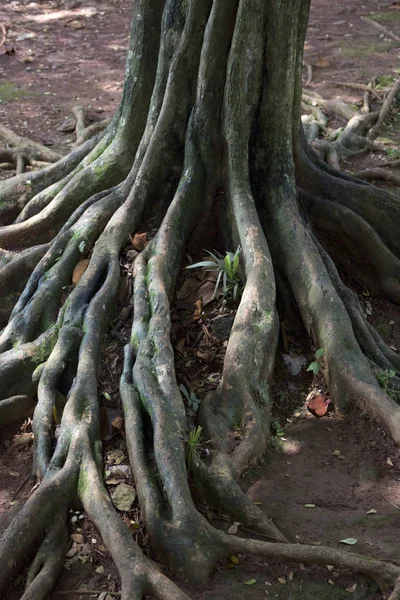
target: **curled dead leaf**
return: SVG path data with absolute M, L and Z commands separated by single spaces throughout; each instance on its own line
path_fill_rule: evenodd
M 148 243 L 149 242 L 148 237 L 146 232 L 142 232 L 144 233 L 137 233 L 132 236 L 130 234 L 130 240 L 134 249 L 140 252 L 144 250 Z
M 87 268 L 90 261 L 90 259 L 81 259 L 77 264 L 73 272 L 72 277 L 72 284 L 76 286 L 80 280 Z

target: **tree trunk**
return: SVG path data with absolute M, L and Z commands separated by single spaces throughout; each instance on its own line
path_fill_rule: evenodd
M 68 541 L 67 512 L 79 498 L 110 551 L 121 576 L 122 598 L 182 599 L 188 597 L 144 556 L 111 503 L 103 481 L 97 384 L 101 347 L 116 300 L 120 277 L 119 254 L 145 220 L 157 225 L 157 234 L 134 262 L 134 319 L 120 384 L 128 449 L 141 509 L 153 551 L 180 577 L 204 583 L 217 560 L 233 552 L 253 552 L 285 560 L 350 567 L 374 578 L 384 590 L 395 586 L 400 567 L 327 548 L 291 544 L 270 519 L 244 495 L 237 481 L 245 468 L 267 448 L 271 405 L 269 390 L 278 338 L 278 322 L 291 319 L 291 307 L 296 306 L 316 348 L 323 348 L 325 374 L 336 408 L 344 413 L 354 406 L 378 420 L 400 442 L 400 407 L 378 386 L 373 369 L 400 370 L 400 359 L 365 320 L 356 296 L 340 279 L 338 265 L 373 292 L 399 304 L 400 204 L 396 197 L 327 167 L 305 142 L 300 122 L 302 54 L 310 0 L 135 0 L 122 103 L 107 130 L 45 170 L 17 176 L 0 184 L 1 319 L 8 322 L 0 336 L 0 419 L 3 424 L 23 418 L 34 405 L 35 473 L 41 483 L 0 540 L 0 587 L 6 585 L 21 560 L 31 559 L 24 600 L 45 598 L 61 570 Z M 212 452 L 208 461 L 192 456 L 191 473 L 197 496 L 271 542 L 262 542 L 229 535 L 213 527 L 194 505 L 185 458 L 188 421 L 175 375 L 170 332 L 170 304 L 186 246 L 217 208 L 221 212 L 222 236 L 241 249 L 246 281 L 226 352 L 221 386 L 202 400 L 200 422 L 210 439 Z M 79 259 L 90 257 L 89 267 L 67 296 L 64 291 Z M 66 399 L 58 440 L 55 444 L 53 409 L 60 392 Z M 232 433 L 238 418 L 243 428 L 240 443 L 232 448 Z M 155 463 L 149 464 L 148 447 L 151 441 Z

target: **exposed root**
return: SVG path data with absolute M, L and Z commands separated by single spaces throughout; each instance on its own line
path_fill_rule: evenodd
M 375 579 L 385 593 L 394 587 L 396 599 L 400 567 L 369 558 L 324 547 L 290 544 L 280 530 L 242 491 L 238 482 L 245 468 L 265 451 L 269 440 L 271 401 L 268 384 L 273 373 L 278 334 L 277 289 L 285 294 L 281 306 L 296 302 L 306 328 L 317 347 L 323 347 L 325 376 L 337 409 L 343 412 L 354 406 L 381 422 L 400 444 L 400 408 L 379 386 L 375 378 L 377 368 L 400 370 L 400 359 L 365 320 L 356 295 L 342 283 L 335 262 L 351 273 L 357 264 L 359 279 L 373 291 L 400 303 L 398 234 L 400 207 L 397 199 L 332 168 L 307 147 L 299 132 L 301 97 L 299 87 L 308 3 L 235 0 L 196 0 L 187 4 L 173 0 L 137 0 L 134 5 L 132 37 L 122 104 L 104 134 L 40 172 L 21 175 L 3 185 L 11 204 L 2 212 L 0 288 L 7 293 L 0 315 L 10 320 L 0 335 L 0 420 L 6 423 L 23 416 L 34 407 L 35 471 L 41 483 L 4 534 L 0 546 L 4 568 L 0 573 L 0 587 L 5 585 L 23 559 L 32 559 L 23 600 L 42 600 L 51 589 L 62 566 L 68 537 L 66 523 L 68 508 L 79 499 L 109 549 L 121 577 L 123 600 L 151 597 L 166 600 L 184 600 L 188 598 L 141 551 L 113 506 L 103 482 L 98 389 L 98 368 L 101 345 L 116 303 L 120 277 L 119 253 L 146 219 L 159 230 L 134 263 L 133 323 L 120 384 L 128 452 L 147 533 L 157 559 L 181 577 L 203 584 L 217 561 L 234 552 L 255 553 L 272 558 L 353 569 Z M 215 198 L 219 196 L 226 244 L 240 245 L 245 284 L 225 355 L 221 385 L 202 399 L 199 419 L 211 453 L 203 459 L 195 451 L 188 461 L 188 436 L 192 426 L 176 381 L 171 335 L 170 306 L 187 244 L 213 212 Z M 331 142 L 331 165 L 337 166 L 340 154 L 365 138 L 377 115 L 358 116 L 353 117 L 338 142 Z M 205 504 L 275 543 L 232 537 L 213 527 L 197 507 Z M 75 106 L 73 126 L 79 137 L 87 133 L 84 109 Z M 75 265 L 86 256 L 90 264 L 75 287 L 69 286 Z M 58 436 L 55 441 L 55 411 L 62 418 Z M 325 123 L 323 112 L 310 108 L 316 118 Z M 335 107 L 347 120 L 350 113 L 341 105 Z M 240 428 L 240 439 L 234 441 L 232 433 Z M 22 284 L 16 273 L 23 263 Z
M 399 42 L 400 42 L 400 37 L 395 34 L 379 23 L 373 20 L 366 17 L 361 16 L 360 19 L 365 23 L 382 33 L 387 37 Z
M 356 178 L 372 181 L 377 180 L 382 180 L 392 184 L 399 187 L 400 185 L 400 177 L 382 168 L 376 167 L 353 173 Z
M 400 88 L 400 79 L 396 80 L 386 98 L 382 106 L 376 123 L 369 133 L 369 137 L 372 141 L 378 136 L 380 132 L 384 122 L 399 92 Z M 400 38 L 397 38 L 399 42 Z

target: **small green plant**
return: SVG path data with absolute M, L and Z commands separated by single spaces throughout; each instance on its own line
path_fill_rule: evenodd
M 379 371 L 376 375 L 376 378 L 381 388 L 387 393 L 390 387 L 389 383 L 393 378 L 396 374 L 394 370 L 390 370 L 386 369 L 388 370 L 383 370 Z
M 203 267 L 204 270 L 218 273 L 213 295 L 215 299 L 222 278 L 223 288 L 223 298 L 231 297 L 235 301 L 240 295 L 243 289 L 238 272 L 240 261 L 239 255 L 241 250 L 241 246 L 238 246 L 235 253 L 230 252 L 226 252 L 225 257 L 215 250 L 214 253 L 207 251 L 211 258 L 210 260 L 198 262 L 185 268 L 190 269 Z
M 391 75 L 383 75 L 381 76 L 377 76 L 375 79 L 376 86 L 379 90 L 380 89 L 391 86 L 392 85 L 394 81 L 394 77 Z
M 376 373 L 376 378 L 380 386 L 386 394 L 388 394 L 395 402 L 400 403 L 400 391 L 390 385 L 390 381 L 396 376 L 396 372 L 394 370 L 390 370 L 386 369 L 387 370 L 382 370 Z
M 396 160 L 400 158 L 400 149 L 398 148 L 386 148 L 386 152 L 390 159 L 391 158 L 392 160 Z
M 200 444 L 201 437 L 202 431 L 202 427 L 198 426 L 190 431 L 186 443 L 186 461 L 188 473 L 190 473 L 192 467 L 193 459 L 195 458 L 199 458 L 199 454 L 198 452 Z
M 318 373 L 319 373 L 322 367 L 321 360 L 324 354 L 324 350 L 325 349 L 321 348 L 315 352 L 315 361 L 312 361 L 308 367 L 307 366 L 307 371 L 312 371 L 315 377 Z
M 272 435 L 276 437 L 282 437 L 286 434 L 285 433 L 282 428 L 278 419 L 276 418 L 271 420 L 271 424 L 270 427 Z
M 200 405 L 200 400 L 196 395 L 194 392 L 189 393 L 189 392 L 185 386 L 186 385 L 180 384 L 179 388 L 182 393 L 183 394 L 187 401 L 188 406 L 191 412 L 195 414 L 198 410 Z

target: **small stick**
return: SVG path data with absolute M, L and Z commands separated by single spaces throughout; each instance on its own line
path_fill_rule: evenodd
M 369 133 L 369 138 L 373 140 L 379 135 L 381 128 L 386 117 L 389 112 L 392 105 L 397 95 L 400 90 L 400 77 L 394 83 L 389 93 L 382 106 L 376 123 Z
M 394 507 L 398 510 L 400 510 L 400 507 L 395 504 L 391 501 L 385 496 L 384 497 L 386 500 L 388 502 Z
M 360 18 L 361 20 L 382 33 L 396 41 L 400 42 L 400 37 L 395 34 L 394 33 L 378 23 L 366 17 L 361 16 Z
M 17 496 L 19 492 L 26 483 L 30 478 L 31 477 L 31 473 L 29 472 L 25 479 L 23 480 L 17 489 L 12 496 L 10 502 L 10 506 L 13 501 L 14 501 Z

